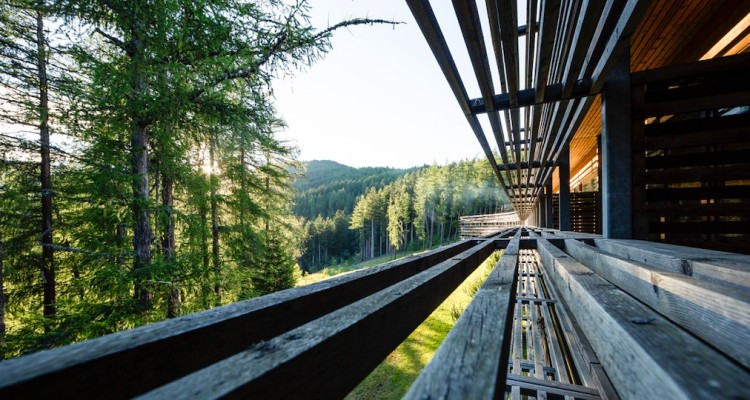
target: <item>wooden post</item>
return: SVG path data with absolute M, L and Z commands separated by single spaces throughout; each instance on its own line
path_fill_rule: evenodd
M 545 227 L 550 228 L 554 228 L 553 215 L 553 204 L 552 185 L 552 181 L 551 176 L 547 183 L 545 186 L 545 212 L 546 216 L 545 220 L 546 222 Z
M 617 62 L 606 82 L 602 94 L 602 190 L 602 202 L 603 234 L 605 238 L 618 238 L 623 239 L 632 238 L 632 183 L 631 160 L 632 153 L 631 134 L 631 108 L 629 58 L 629 46 L 621 59 Z
M 558 162 L 559 194 L 559 230 L 564 231 L 571 231 L 570 190 L 570 173 L 569 150 L 569 145 L 566 145 L 562 150 L 559 157 Z

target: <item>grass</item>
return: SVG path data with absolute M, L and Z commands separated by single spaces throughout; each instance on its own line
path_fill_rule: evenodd
M 317 282 L 338 275 L 355 271 L 364 268 L 380 264 L 391 261 L 421 252 L 421 251 L 414 251 L 398 253 L 396 258 L 392 255 L 386 255 L 366 261 L 350 265 L 344 264 L 340 264 L 324 268 L 317 272 L 298 277 L 296 286 L 303 286 Z
M 444 302 L 355 389 L 346 398 L 351 400 L 360 399 L 399 399 L 403 397 L 424 367 L 432 357 L 460 315 L 469 304 L 473 296 L 489 274 L 501 255 L 499 251 L 494 253 L 467 278 Z

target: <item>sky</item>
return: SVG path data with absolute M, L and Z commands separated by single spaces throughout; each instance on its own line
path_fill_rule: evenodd
M 363 17 L 378 18 L 406 22 L 397 26 L 359 26 L 337 31 L 332 38 L 333 49 L 321 60 L 289 77 L 274 81 L 275 104 L 280 115 L 288 126 L 279 136 L 299 148 L 301 160 L 330 159 L 353 167 L 384 166 L 401 168 L 433 163 L 442 164 L 469 158 L 483 157 L 483 153 L 425 40 L 404 0 L 310 0 L 312 24 L 321 29 L 347 18 Z M 464 82 L 471 97 L 480 97 L 450 1 L 439 0 L 431 2 L 462 75 L 473 78 L 471 82 Z

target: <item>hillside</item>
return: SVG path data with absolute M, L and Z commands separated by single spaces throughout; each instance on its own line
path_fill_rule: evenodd
M 294 203 L 294 214 L 313 220 L 319 215 L 325 218 L 334 216 L 337 210 L 343 210 L 345 214 L 350 215 L 353 209 L 357 197 L 365 193 L 369 187 L 379 188 L 393 182 L 402 176 L 420 168 L 398 169 L 383 167 L 370 167 L 356 168 L 348 166 L 329 160 L 313 160 L 304 163 L 305 171 L 293 171 L 298 177 L 293 184 L 297 192 Z

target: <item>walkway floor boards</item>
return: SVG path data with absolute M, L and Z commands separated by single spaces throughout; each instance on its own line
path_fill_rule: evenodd
M 581 368 L 585 363 L 581 358 L 580 344 L 566 311 L 561 305 L 554 290 L 547 281 L 536 250 L 523 249 L 519 251 L 517 272 L 516 301 L 513 311 L 514 317 L 512 332 L 511 353 L 506 384 L 506 393 L 512 400 L 531 399 L 563 398 L 567 400 L 578 399 L 601 399 L 599 392 L 587 369 Z

